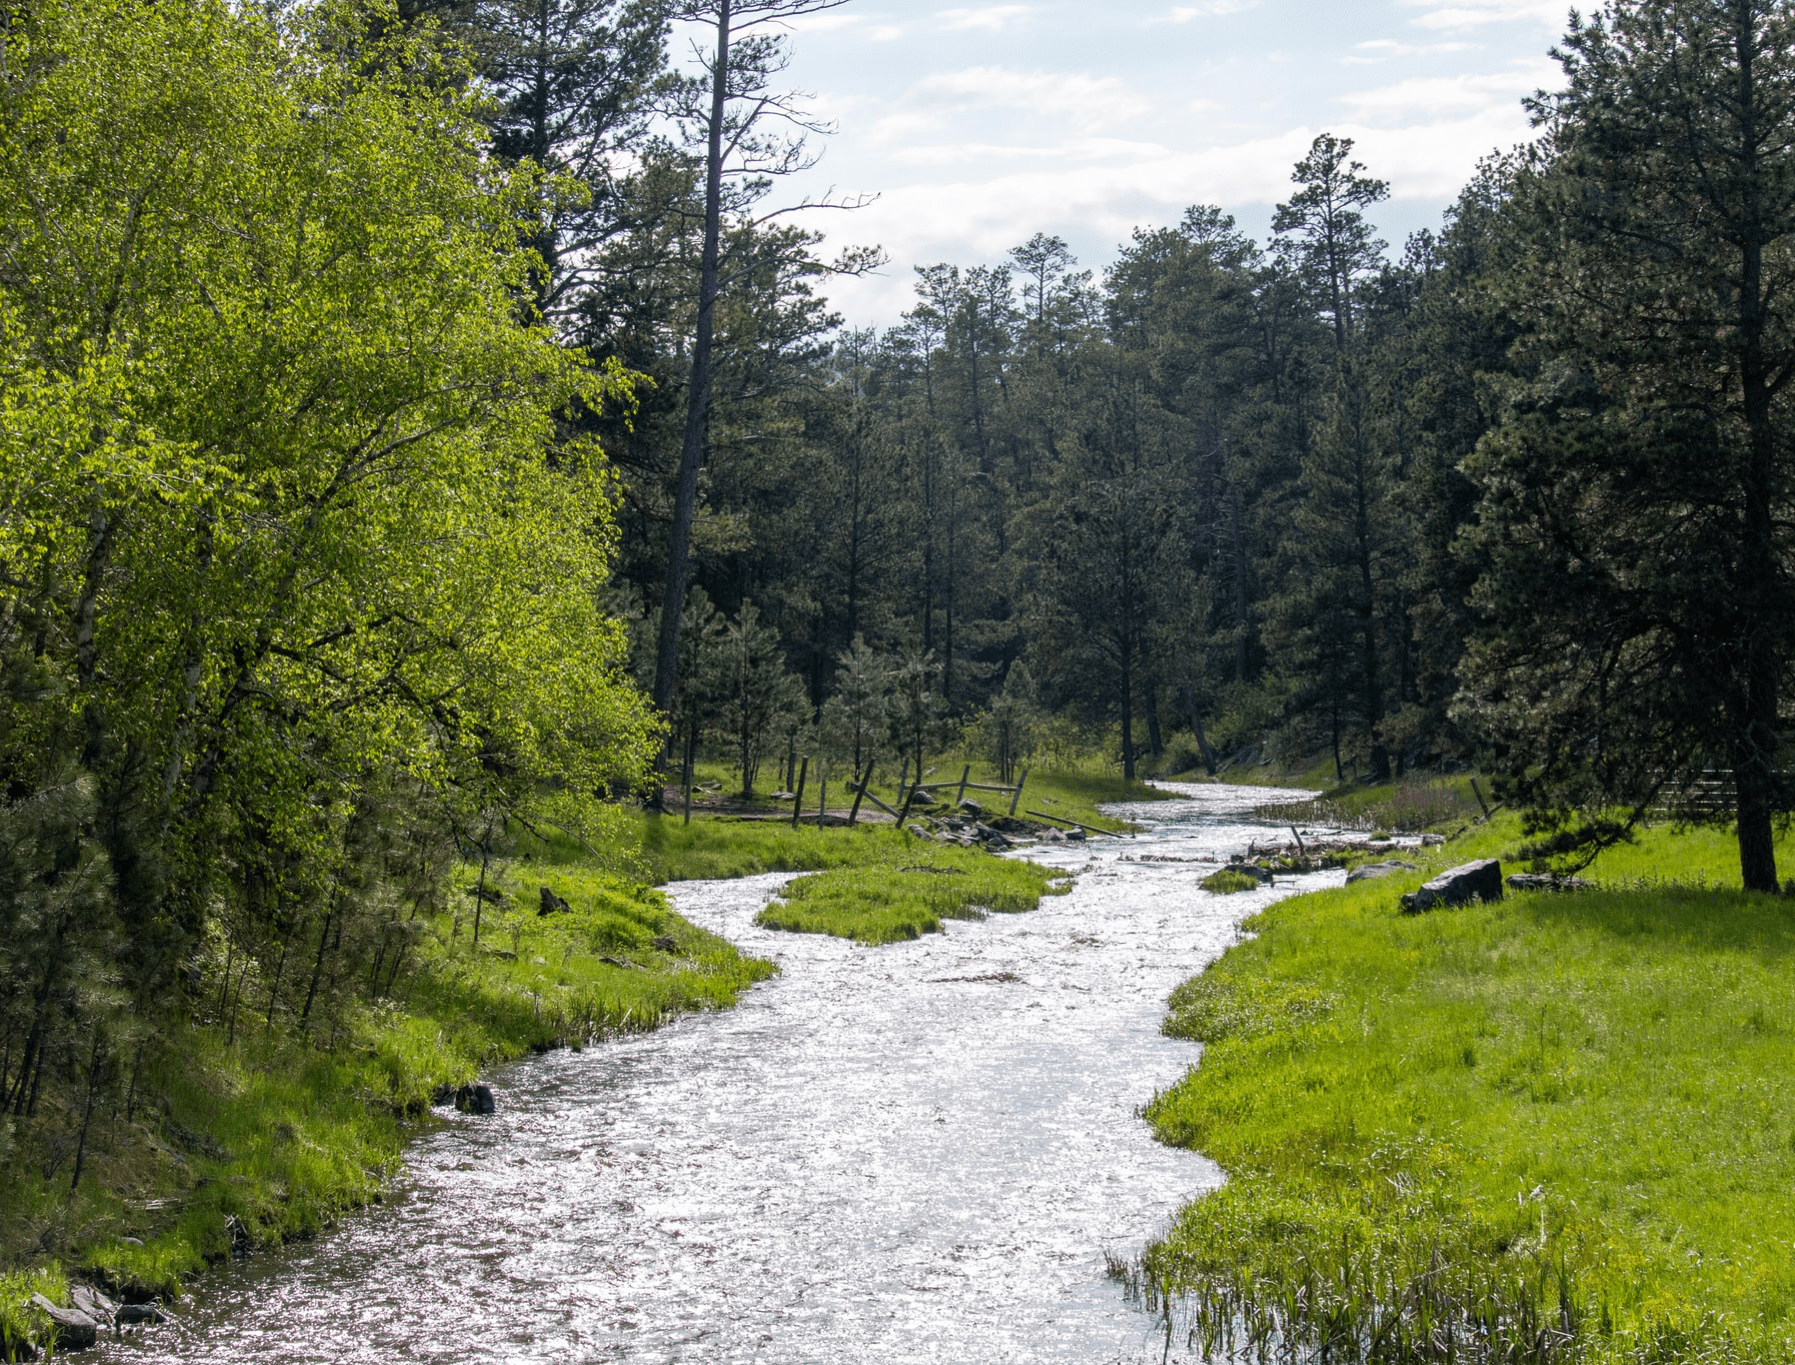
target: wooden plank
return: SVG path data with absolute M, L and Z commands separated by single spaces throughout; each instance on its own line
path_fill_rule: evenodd
M 899 811 L 886 804 L 865 786 L 856 790 L 878 807 L 895 818 L 899 817 Z
M 1026 814 L 1039 818 L 1072 825 L 1091 833 L 1119 838 L 1126 837 L 1121 833 L 1087 825 L 1069 817 L 1059 816 L 1033 810 L 1027 810 Z

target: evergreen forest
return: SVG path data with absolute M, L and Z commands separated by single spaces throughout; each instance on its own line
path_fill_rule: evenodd
M 828 141 L 794 86 L 789 21 L 836 0 L 161 0 L 0 2 L 0 1159 L 28 1138 L 58 1181 L 79 1180 L 92 1115 L 135 1102 L 145 1061 L 190 1018 L 239 1021 L 325 1051 L 415 963 L 424 915 L 481 908 L 494 850 L 524 837 L 584 851 L 628 880 L 630 831 L 708 763 L 748 796 L 791 786 L 800 757 L 848 782 L 964 750 L 1000 773 L 1089 753 L 1130 779 L 1270 758 L 1347 783 L 1476 768 L 1567 870 L 1666 811 L 1735 828 L 1744 888 L 1775 892 L 1795 644 L 1795 483 L 1789 441 L 1795 332 L 1795 11 L 1780 0 L 1626 0 L 1571 23 L 1527 146 L 1493 150 L 1436 229 L 1390 244 L 1378 226 L 1390 188 L 1349 139 L 1323 133 L 1297 163 L 1263 242 L 1209 204 L 1137 230 L 1107 261 L 1081 261 L 1045 230 L 995 260 L 924 264 L 900 323 L 863 329 L 828 303 L 835 279 L 893 268 L 877 250 L 839 251 L 786 187 Z M 56 1094 L 56 1137 L 30 1137 Z

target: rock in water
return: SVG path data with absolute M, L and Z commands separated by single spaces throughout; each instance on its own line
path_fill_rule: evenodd
M 1399 872 L 1415 870 L 1416 865 L 1396 860 L 1363 864 L 1349 872 L 1347 879 L 1348 884 L 1389 876 Z
M 119 1305 L 98 1290 L 86 1285 L 76 1284 L 70 1286 L 70 1298 L 74 1308 L 90 1317 L 97 1323 L 109 1322 L 119 1310 Z
M 541 886 L 540 891 L 540 900 L 539 917 L 559 913 L 567 913 L 571 911 L 571 906 L 567 901 L 559 897 L 547 886 Z
M 121 1307 L 114 1314 L 114 1321 L 119 1327 L 161 1323 L 167 1321 L 166 1316 L 154 1305 L 146 1304 L 134 1304 Z
M 1426 883 L 1415 893 L 1402 897 L 1401 906 L 1406 913 L 1415 914 L 1438 908 L 1467 904 L 1475 900 L 1500 901 L 1504 894 L 1500 863 L 1492 858 L 1464 864 L 1443 873 Z
M 497 1111 L 493 1093 L 484 1083 L 461 1086 L 456 1095 L 456 1108 L 461 1112 L 479 1115 L 491 1115 Z
M 54 1343 L 58 1351 L 79 1350 L 93 1347 L 97 1343 L 99 1327 L 94 1319 L 78 1309 L 61 1307 L 52 1303 L 41 1294 L 34 1294 L 30 1300 L 31 1304 L 51 1318 Z

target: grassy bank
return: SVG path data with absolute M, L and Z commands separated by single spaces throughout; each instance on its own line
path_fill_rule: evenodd
M 349 1014 L 335 1037 L 315 1037 L 278 1018 L 271 1027 L 250 1000 L 146 1046 L 125 1105 L 93 1116 L 80 1185 L 71 1191 L 73 1145 L 65 1139 L 7 1151 L 0 1194 L 0 1358 L 43 1330 L 22 1307 L 32 1291 L 56 1292 L 69 1272 L 140 1295 L 171 1295 L 198 1268 L 254 1246 L 313 1234 L 347 1210 L 376 1199 L 398 1166 L 404 1141 L 442 1091 L 509 1057 L 655 1026 L 674 1013 L 731 1005 L 741 991 L 773 970 L 671 912 L 660 893 L 585 868 L 517 863 L 497 880 L 504 899 L 482 910 L 481 942 L 474 946 L 472 908 L 406 921 L 407 954 L 389 999 Z M 570 903 L 570 912 L 539 917 L 541 883 Z M 42 1131 L 69 1131 L 70 1124 L 39 1123 Z
M 1786 1195 L 1795 1176 L 1795 918 L 1784 901 L 1739 892 L 1735 849 L 1723 832 L 1653 830 L 1590 869 L 1605 889 L 1402 917 L 1395 900 L 1430 874 L 1425 871 L 1280 902 L 1248 923 L 1254 934 L 1174 995 L 1166 1031 L 1208 1043 L 1201 1065 L 1146 1109 L 1161 1139 L 1208 1153 L 1230 1173 L 1226 1187 L 1185 1207 L 1168 1236 L 1122 1274 L 1207 1346 L 1225 1338 L 1283 1340 L 1339 1358 L 1782 1361 L 1795 1354 L 1795 1212 Z M 1503 816 L 1431 856 L 1432 866 L 1514 852 L 1519 826 Z

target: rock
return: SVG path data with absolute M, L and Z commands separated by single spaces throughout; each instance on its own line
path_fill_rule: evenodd
M 92 1317 L 78 1309 L 61 1307 L 52 1303 L 41 1294 L 33 1294 L 29 1303 L 44 1313 L 51 1319 L 54 1344 L 58 1350 L 79 1350 L 94 1347 L 98 1338 L 99 1326 Z
M 123 1306 L 117 1309 L 113 1318 L 115 1325 L 122 1327 L 164 1323 L 169 1319 L 153 1304 L 133 1304 Z
M 464 1084 L 456 1093 L 456 1108 L 461 1112 L 479 1115 L 490 1115 L 496 1113 L 496 1106 L 493 1094 L 489 1087 L 484 1084 Z
M 1399 872 L 1416 870 L 1415 865 L 1397 860 L 1363 864 L 1349 872 L 1347 879 L 1348 884 L 1389 876 Z
M 669 953 L 675 953 L 678 949 L 678 942 L 670 935 L 660 935 L 651 940 L 651 946 L 657 950 Z
M 443 1082 L 436 1087 L 433 1093 L 432 1102 L 437 1105 L 443 1105 L 451 1103 L 455 1100 L 457 1093 L 456 1087 L 448 1082 Z
M 70 1286 L 70 1299 L 74 1308 L 90 1317 L 97 1323 L 103 1323 L 112 1319 L 119 1310 L 119 1305 L 95 1288 L 81 1284 L 75 1284 Z
M 1504 893 L 1499 860 L 1489 859 L 1460 865 L 1432 879 L 1416 892 L 1401 898 L 1401 906 L 1405 912 L 1415 914 L 1438 908 L 1467 904 L 1475 900 L 1500 901 Z
M 1087 836 L 1083 830 L 1079 829 L 1074 829 L 1065 832 L 1063 837 L 1066 841 L 1075 842 L 1086 842 Z
M 983 820 L 986 815 L 986 810 L 979 802 L 969 799 L 965 799 L 960 802 L 958 806 L 959 811 L 972 817 L 976 820 Z
M 547 886 L 541 886 L 540 891 L 540 907 L 538 913 L 540 917 L 558 913 L 571 913 L 571 906 L 567 901 L 559 897 Z
M 1509 876 L 1505 883 L 1511 890 L 1522 891 L 1569 892 L 1595 889 L 1594 884 L 1581 878 L 1548 874 L 1521 873 Z
M 1231 860 L 1226 866 L 1226 870 L 1253 877 L 1262 884 L 1270 884 L 1274 879 L 1274 874 L 1272 870 L 1257 864 L 1239 860 Z

